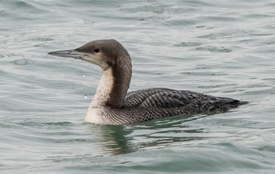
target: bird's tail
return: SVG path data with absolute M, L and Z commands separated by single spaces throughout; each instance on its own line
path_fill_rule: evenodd
M 239 105 L 244 105 L 250 103 L 247 101 L 239 101 Z

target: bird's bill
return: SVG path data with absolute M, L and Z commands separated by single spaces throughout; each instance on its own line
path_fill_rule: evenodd
M 86 53 L 79 52 L 73 49 L 74 50 L 65 50 L 59 51 L 49 52 L 48 54 L 50 55 L 62 57 L 69 57 L 77 59 L 81 59 L 85 54 Z

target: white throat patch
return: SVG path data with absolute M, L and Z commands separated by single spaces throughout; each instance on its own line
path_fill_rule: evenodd
M 94 97 L 90 106 L 90 108 L 93 107 L 103 106 L 101 105 L 107 102 L 110 97 L 110 94 L 113 87 L 114 81 L 114 80 L 111 68 L 106 69 L 108 70 L 103 71 L 103 75 L 102 76 L 98 87 L 96 91 L 96 93 Z

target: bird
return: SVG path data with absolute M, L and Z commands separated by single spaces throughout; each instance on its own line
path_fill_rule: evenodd
M 165 88 L 155 88 L 143 89 L 127 93 L 130 84 L 132 73 L 132 68 L 131 59 L 129 53 L 119 42 L 114 39 L 103 39 L 89 42 L 78 48 L 74 49 L 50 52 L 48 54 L 53 56 L 66 57 L 78 59 L 97 65 L 102 68 L 102 75 L 96 92 L 89 107 L 84 121 L 90 123 L 108 125 L 118 125 L 139 123 L 155 119 L 159 119 L 174 116 L 183 115 L 208 114 L 218 112 L 225 112 L 230 109 L 235 108 L 249 102 L 225 97 L 216 97 L 214 96 L 187 90 L 177 90 Z

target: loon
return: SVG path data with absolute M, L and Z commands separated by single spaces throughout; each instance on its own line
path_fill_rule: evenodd
M 223 97 L 217 97 L 200 93 L 183 90 L 176 90 L 164 88 L 156 88 L 144 89 L 127 93 L 130 84 L 132 72 L 131 58 L 126 49 L 116 40 L 111 39 L 109 40 L 98 40 L 92 41 L 76 49 L 50 52 L 50 55 L 62 57 L 67 57 L 84 60 L 93 64 L 100 66 L 102 70 L 102 76 L 94 97 L 89 107 L 85 118 L 85 122 L 99 124 L 110 124 L 114 125 L 136 123 L 167 117 L 179 115 L 206 114 L 213 112 L 224 112 L 229 109 L 238 107 L 240 105 L 248 103 L 249 102 Z

